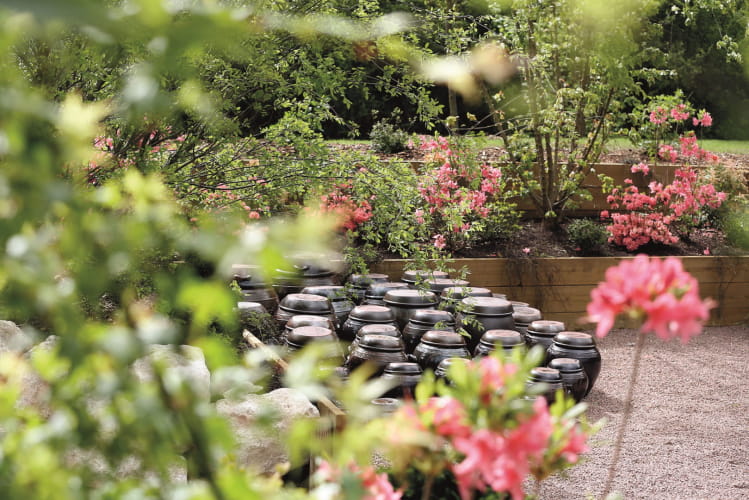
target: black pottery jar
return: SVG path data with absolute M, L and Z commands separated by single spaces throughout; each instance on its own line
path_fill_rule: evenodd
M 384 335 L 378 335 L 370 334 L 360 338 L 356 346 L 349 354 L 345 366 L 350 370 L 354 370 L 366 362 L 374 366 L 374 372 L 371 376 L 378 376 L 382 374 L 385 368 L 389 363 L 406 362 L 407 358 L 403 348 L 402 339 Z
M 349 352 L 355 348 L 359 340 L 365 335 L 375 334 L 376 335 L 384 335 L 402 339 L 402 335 L 395 324 L 364 324 L 357 332 L 354 340 L 349 347 Z
M 299 293 L 307 286 L 317 286 L 336 285 L 335 273 L 331 270 L 313 264 L 299 263 L 288 269 L 277 269 L 273 281 L 273 287 L 281 300 L 288 294 Z
M 422 370 L 418 363 L 412 362 L 392 362 L 385 367 L 382 378 L 392 382 L 394 385 L 384 396 L 388 397 L 403 398 L 415 398 L 415 387 L 420 382 L 422 375 Z
M 391 325 L 397 327 L 394 314 L 389 308 L 383 306 L 369 305 L 361 305 L 353 308 L 339 333 L 340 339 L 349 342 L 353 342 L 358 332 L 364 325 L 371 324 L 382 324 Z
M 559 370 L 565 389 L 576 402 L 580 402 L 587 392 L 589 382 L 588 381 L 587 375 L 578 359 L 566 358 L 555 358 L 549 362 L 548 367 Z
M 465 288 L 470 286 L 470 283 L 468 281 L 459 279 L 441 278 L 436 278 L 425 281 L 425 285 L 429 291 L 431 291 L 437 295 L 440 296 L 443 290 L 447 288 L 451 288 L 458 287 Z
M 413 311 L 408 322 L 402 332 L 407 355 L 411 354 L 425 332 L 432 330 L 455 331 L 455 320 L 452 314 L 448 312 L 435 309 L 418 309 Z
M 395 316 L 399 329 L 403 330 L 410 319 L 414 311 L 421 309 L 435 309 L 438 303 L 437 295 L 432 292 L 412 289 L 395 289 L 387 292 L 383 299 L 384 304 L 392 310 Z
M 288 335 L 293 329 L 305 326 L 315 326 L 329 329 L 335 333 L 335 325 L 329 316 L 319 316 L 306 314 L 304 315 L 294 315 L 288 320 L 284 328 L 284 335 Z
M 373 273 L 368 274 L 353 274 L 347 279 L 351 287 L 351 297 L 355 304 L 359 305 L 363 303 L 365 297 L 365 293 L 369 286 L 375 283 L 382 283 L 389 282 L 389 276 L 385 274 Z
M 479 342 L 481 337 L 486 331 L 499 329 L 510 330 L 514 330 L 514 321 L 512 315 L 512 305 L 506 300 L 493 297 L 467 297 L 461 301 L 461 305 L 466 311 L 457 313 L 457 324 L 471 335 L 468 344 L 469 350 L 474 351 Z
M 279 304 L 279 299 L 274 289 L 264 281 L 258 266 L 234 266 L 236 271 L 233 280 L 239 288 L 242 295 L 242 300 L 246 302 L 256 302 L 262 304 L 269 314 L 274 314 Z
M 341 362 L 344 359 L 337 345 L 337 339 L 333 331 L 329 329 L 315 326 L 302 326 L 292 330 L 286 335 L 285 342 L 288 352 L 292 353 L 302 348 L 312 342 L 327 342 L 336 343 L 336 358 L 340 357 Z
M 547 351 L 547 362 L 557 358 L 570 358 L 579 360 L 588 378 L 588 387 L 585 393 L 586 396 L 593 387 L 601 369 L 601 355 L 597 347 L 594 339 L 592 335 L 581 332 L 567 331 L 562 331 L 555 336 L 551 345 Z
M 466 297 L 490 297 L 493 295 L 490 289 L 478 287 L 450 287 L 443 289 L 440 295 L 440 301 L 439 308 L 454 314 L 457 304 Z
M 339 329 L 347 319 L 350 312 L 353 308 L 354 304 L 347 295 L 344 287 L 339 285 L 325 285 L 321 286 L 308 286 L 303 289 L 302 293 L 307 294 L 318 295 L 327 297 L 330 301 L 332 306 L 333 312 L 337 319 L 336 328 Z
M 282 299 L 274 316 L 279 329 L 284 329 L 286 324 L 292 316 L 299 315 L 308 315 L 323 316 L 329 318 L 335 326 L 336 319 L 330 301 L 325 297 L 319 295 L 303 294 L 289 294 Z
M 450 367 L 459 363 L 468 364 L 472 361 L 468 358 L 459 358 L 453 357 L 451 358 L 443 359 L 439 364 L 435 371 L 435 377 L 438 379 L 443 379 L 450 386 L 451 382 L 449 375 Z
M 385 306 L 383 299 L 387 292 L 397 289 L 408 289 L 408 285 L 406 283 L 398 282 L 378 282 L 370 285 L 365 291 L 363 304 L 368 305 L 372 305 Z
M 541 345 L 545 351 L 551 345 L 555 336 L 566 329 L 564 322 L 549 320 L 538 320 L 530 323 L 527 328 L 525 334 L 525 339 L 529 349 L 536 345 Z
M 523 336 L 515 330 L 497 329 L 486 331 L 482 336 L 473 353 L 474 359 L 488 356 L 498 348 L 502 349 L 507 356 L 516 348 L 525 348 L 525 340 Z
M 391 415 L 397 411 L 402 405 L 402 401 L 396 398 L 392 397 L 386 397 L 382 397 L 373 399 L 370 403 L 374 408 L 376 413 L 376 417 L 385 417 Z
M 539 384 L 543 384 L 544 390 L 541 394 L 546 400 L 549 406 L 550 405 L 555 402 L 557 390 L 564 390 L 563 380 L 559 371 L 555 369 L 547 367 L 537 367 L 532 369 L 527 383 L 528 387 L 538 386 Z
M 449 277 L 448 272 L 433 270 L 408 270 L 403 272 L 401 279 L 401 281 L 408 284 L 409 288 L 415 289 L 419 287 L 423 289 L 428 289 L 425 283 L 427 280 L 440 279 L 445 279 Z
M 413 355 L 416 362 L 425 370 L 427 369 L 436 370 L 442 360 L 449 358 L 471 358 L 470 354 L 463 336 L 455 332 L 438 331 L 432 330 L 425 333 L 421 338 L 421 340 L 414 350 Z
M 513 307 L 513 318 L 515 325 L 515 330 L 525 337 L 529 325 L 533 322 L 543 320 L 542 315 L 540 310 L 535 308 L 523 306 Z

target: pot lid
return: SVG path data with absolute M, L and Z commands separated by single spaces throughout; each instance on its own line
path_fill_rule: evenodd
M 375 305 L 360 305 L 353 308 L 349 314 L 350 319 L 364 322 L 377 323 L 384 323 L 393 322 L 395 319 L 394 313 L 388 307 Z
M 366 288 L 370 285 L 374 283 L 383 283 L 389 281 L 389 276 L 385 274 L 371 273 L 369 274 L 353 274 L 349 277 L 348 281 L 355 287 L 360 288 Z
M 580 360 L 571 358 L 555 358 L 549 362 L 548 367 L 559 370 L 562 373 L 569 373 L 582 371 L 582 365 Z
M 467 297 L 476 297 L 480 296 L 491 297 L 492 293 L 490 289 L 486 288 L 465 286 L 451 286 L 442 290 L 441 295 L 442 298 L 460 300 Z
M 434 292 L 410 289 L 395 289 L 387 292 L 383 298 L 383 301 L 387 304 L 414 306 L 435 306 L 438 302 L 437 296 L 433 293 Z
M 242 301 L 237 303 L 237 308 L 239 312 L 244 314 L 248 313 L 263 314 L 267 314 L 267 311 L 263 305 L 257 302 Z
M 302 326 L 292 329 L 286 336 L 287 341 L 296 345 L 303 345 L 312 341 L 322 341 L 320 340 L 332 341 L 336 339 L 330 329 L 316 326 Z
M 471 364 L 472 360 L 467 358 L 453 357 L 442 359 L 438 365 L 435 373 L 440 372 L 438 373 L 446 374 L 451 366 L 457 364 L 462 363 L 466 365 Z
M 510 302 L 511 304 L 514 308 L 519 307 L 529 307 L 529 303 L 518 301 L 511 300 Z
M 516 323 L 527 324 L 537 321 L 542 319 L 542 315 L 540 310 L 535 308 L 529 307 L 514 307 L 513 312 L 513 319 Z
M 456 332 L 433 330 L 429 330 L 423 334 L 420 341 L 426 344 L 439 347 L 449 347 L 453 348 L 458 347 L 465 347 L 466 343 L 464 337 L 460 334 Z
M 436 278 L 434 279 L 430 279 L 425 282 L 425 285 L 433 292 L 439 294 L 445 289 L 451 287 L 467 287 L 471 284 L 465 280 L 445 278 Z
M 365 297 L 372 298 L 382 298 L 388 291 L 396 289 L 408 289 L 408 283 L 398 282 L 376 282 L 369 285 L 365 292 Z
M 344 287 L 339 285 L 320 285 L 318 286 L 307 286 L 302 289 L 301 293 L 306 294 L 318 295 L 326 297 L 332 301 L 342 301 L 349 300 Z
M 455 325 L 455 320 L 452 314 L 447 311 L 445 311 L 434 309 L 416 309 L 411 314 L 408 321 L 418 324 L 432 326 L 442 322 L 446 325 Z
M 403 272 L 401 279 L 403 282 L 410 283 L 414 283 L 420 279 L 423 280 L 428 280 L 440 278 L 448 278 L 449 276 L 447 272 L 434 270 L 408 270 Z
M 550 320 L 533 320 L 528 327 L 528 332 L 539 335 L 553 336 L 560 332 L 565 330 L 565 325 L 563 322 Z
M 537 367 L 532 369 L 530 375 L 530 379 L 537 382 L 559 383 L 562 381 L 560 372 L 555 369 L 547 367 Z
M 401 338 L 384 335 L 372 334 L 362 336 L 358 342 L 359 347 L 380 351 L 386 351 L 390 352 L 395 351 L 401 351 L 405 348 Z
M 332 310 L 331 304 L 328 298 L 318 295 L 298 293 L 288 295 L 282 299 L 279 305 L 280 308 L 291 312 L 321 314 L 330 313 Z
M 334 272 L 331 270 L 309 262 L 296 262 L 290 267 L 280 269 L 276 269 L 276 273 L 281 277 L 290 278 L 312 278 L 333 276 Z M 294 261 L 295 259 L 291 258 L 290 260 Z
M 499 345 L 509 347 L 520 345 L 524 345 L 525 341 L 522 335 L 518 332 L 514 330 L 496 329 L 485 331 L 480 340 L 481 343 L 492 346 Z
M 504 299 L 507 300 L 507 296 L 506 294 L 498 293 L 492 293 L 491 296 L 498 298 Z
M 359 329 L 357 333 L 357 337 L 372 334 L 383 335 L 396 337 L 400 337 L 401 335 L 398 329 L 395 325 L 391 324 L 366 324 Z
M 238 265 L 236 264 L 232 266 L 233 275 L 233 279 L 241 289 L 246 290 L 246 289 L 263 288 L 268 286 L 259 266 L 251 265 Z
M 314 326 L 326 328 L 332 328 L 332 323 L 329 317 L 316 315 L 294 315 L 286 322 L 286 329 L 291 330 L 295 328 L 306 326 Z
M 422 373 L 422 370 L 419 364 L 414 362 L 391 362 L 384 368 L 384 373 L 398 375 L 418 375 Z
M 503 299 L 492 297 L 466 297 L 460 302 L 471 309 L 465 313 L 467 314 L 501 316 L 512 314 L 512 306 L 510 302 Z
M 595 340 L 592 335 L 581 332 L 569 331 L 561 331 L 554 338 L 554 342 L 562 346 L 574 348 L 592 348 L 596 346 Z

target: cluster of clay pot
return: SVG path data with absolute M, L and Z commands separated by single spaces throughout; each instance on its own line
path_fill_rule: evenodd
M 369 365 L 372 375 L 392 379 L 395 387 L 387 397 L 409 397 L 424 370 L 433 370 L 437 376 L 445 376 L 449 364 L 486 356 L 495 350 L 527 349 L 540 344 L 546 351 L 545 362 L 531 373 L 528 385 L 543 384 L 544 395 L 551 403 L 558 389 L 563 389 L 578 401 L 590 392 L 600 371 L 601 358 L 592 335 L 567 330 L 563 322 L 542 319 L 541 311 L 524 303 L 510 300 L 485 288 L 471 287 L 468 281 L 449 278 L 446 272 L 434 271 L 405 271 L 400 282 L 392 282 L 386 274 L 350 275 L 346 286 L 338 284 L 335 273 L 315 266 L 297 265 L 293 272 L 279 271 L 270 286 L 264 282 L 251 266 L 236 266 L 235 280 L 246 300 L 238 305 L 240 312 L 268 311 L 283 332 L 285 347 L 289 353 L 315 341 L 339 341 L 348 345 L 340 349 L 341 367 L 338 371 L 342 376 L 364 364 Z

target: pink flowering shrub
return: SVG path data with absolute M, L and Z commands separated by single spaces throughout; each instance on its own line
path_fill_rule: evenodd
M 486 233 L 493 218 L 495 222 L 504 217 L 510 217 L 514 207 L 504 201 L 507 191 L 500 168 L 484 164 L 475 165 L 465 159 L 469 158 L 466 152 L 458 150 L 446 137 L 429 138 L 422 136 L 419 149 L 425 153 L 426 168 L 418 183 L 418 190 L 424 203 L 424 208 L 417 210 L 413 217 L 416 223 L 428 225 L 434 247 L 441 250 L 456 250 L 470 245 L 472 241 L 481 239 L 481 235 Z
M 339 221 L 339 226 L 342 230 L 353 231 L 361 224 L 369 220 L 372 216 L 372 207 L 368 200 L 355 200 L 351 193 L 353 186 L 350 184 L 336 184 L 332 191 L 320 197 L 320 210 L 324 213 L 335 215 Z
M 599 284 L 591 293 L 591 302 L 587 305 L 588 320 L 597 323 L 596 334 L 600 337 L 605 336 L 613 326 L 616 317 L 621 314 L 642 319 L 643 323 L 641 328 L 643 332 L 653 332 L 664 340 L 680 337 L 683 342 L 700 333 L 704 322 L 709 318 L 709 311 L 713 304 L 711 300 L 700 300 L 698 281 L 684 270 L 681 261 L 673 256 L 663 260 L 643 255 L 639 255 L 632 260 L 624 260 L 619 265 L 608 269 L 605 276 L 605 281 Z
M 512 362 L 491 356 L 468 364 L 451 367 L 451 385 L 426 378 L 417 392 L 417 401 L 405 403 L 386 424 L 388 459 L 392 459 L 395 471 L 404 466 L 414 467 L 429 479 L 446 472 L 451 472 L 462 500 L 471 499 L 476 492 L 505 492 L 515 499 L 524 499 L 523 482 L 530 476 L 540 480 L 552 473 L 576 463 L 580 454 L 586 451 L 587 429 L 567 412 L 572 403 L 564 399 L 557 401 L 550 410 L 544 398 L 527 398 L 526 381 L 529 371 L 538 357 L 530 356 L 527 360 L 518 355 Z

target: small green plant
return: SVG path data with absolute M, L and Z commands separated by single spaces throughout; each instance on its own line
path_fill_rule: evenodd
M 406 149 L 409 138 L 408 134 L 404 131 L 397 128 L 393 125 L 383 120 L 378 122 L 373 125 L 370 137 L 374 151 L 387 154 L 400 152 Z
M 568 226 L 567 231 L 570 242 L 584 254 L 600 253 L 601 248 L 608 240 L 608 234 L 605 227 L 589 219 L 574 219 Z

